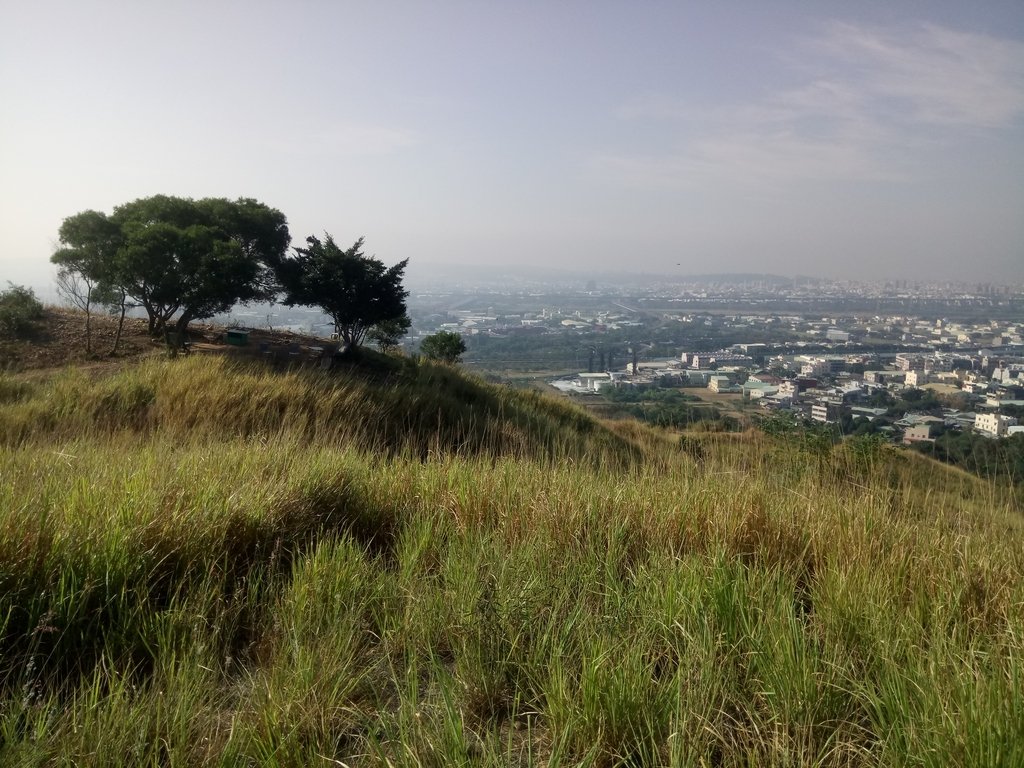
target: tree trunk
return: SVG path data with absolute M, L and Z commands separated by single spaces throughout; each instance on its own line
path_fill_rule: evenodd
M 187 328 L 194 316 L 187 312 L 181 315 L 175 323 L 170 323 L 170 315 L 162 318 L 163 333 L 169 354 L 174 357 L 179 352 L 188 352 Z
M 187 313 L 183 313 L 177 321 L 175 327 L 181 341 L 184 341 L 188 326 L 193 318 L 191 314 Z
M 120 305 L 120 314 L 114 342 L 110 355 L 116 355 L 121 337 L 122 335 L 123 325 L 126 313 L 126 295 L 122 290 Z

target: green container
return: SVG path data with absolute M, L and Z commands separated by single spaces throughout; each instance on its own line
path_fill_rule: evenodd
M 248 342 L 249 332 L 245 330 L 234 329 L 230 329 L 226 332 L 225 339 L 227 344 L 237 346 L 247 346 Z

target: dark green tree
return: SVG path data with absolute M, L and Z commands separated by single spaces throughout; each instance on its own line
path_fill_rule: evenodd
M 411 325 L 411 320 L 404 314 L 403 316 L 378 323 L 367 332 L 367 339 L 377 345 L 381 352 L 388 353 L 398 348 L 402 339 L 406 334 Z
M 97 304 L 111 305 L 117 295 L 126 300 L 124 289 L 120 287 L 115 273 L 118 251 L 123 241 L 121 229 L 117 223 L 101 212 L 89 210 L 64 219 L 58 234 L 62 245 L 53 255 L 50 260 L 58 266 L 57 284 L 59 292 L 66 296 L 71 303 L 86 312 L 87 351 L 91 351 L 91 320 L 93 307 Z M 125 312 L 121 312 L 112 352 L 115 353 L 121 336 Z
M 212 221 L 237 244 L 246 258 L 260 266 L 256 286 L 260 294 L 259 298 L 269 300 L 275 298 L 280 288 L 276 280 L 276 273 L 280 264 L 287 256 L 291 239 L 285 216 L 280 212 L 250 198 L 241 198 L 233 201 L 221 198 L 211 198 L 200 201 Z
M 192 321 L 225 311 L 237 303 L 272 298 L 277 288 L 273 278 L 290 242 L 284 215 L 248 197 L 235 201 L 219 198 L 197 200 L 159 195 L 120 205 L 110 216 L 90 210 L 65 219 L 60 229 L 61 248 L 51 257 L 54 262 L 93 281 L 104 296 L 121 296 L 120 307 L 132 302 L 146 309 L 150 332 L 158 335 L 173 318 L 179 337 Z
M 458 333 L 450 331 L 441 331 L 424 338 L 420 347 L 421 353 L 429 359 L 452 364 L 457 363 L 466 350 L 466 344 Z
M 406 316 L 405 300 L 408 294 L 401 283 L 408 259 L 387 268 L 380 260 L 362 254 L 363 238 L 358 239 L 349 249 L 341 249 L 328 233 L 323 241 L 314 236 L 306 238 L 307 248 L 294 248 L 294 255 L 281 261 L 277 269 L 277 276 L 284 293 L 284 303 L 288 306 L 317 306 L 332 318 L 336 334 L 348 345 L 354 347 L 360 345 L 369 331 L 382 323 L 397 321 Z
M 164 223 L 153 223 L 129 238 L 119 261 L 120 276 L 129 294 L 145 307 L 150 318 L 151 332 L 159 334 L 175 316 L 175 330 L 182 334 L 192 320 L 228 311 L 234 304 L 259 299 L 262 294 L 257 284 L 259 277 L 259 264 L 245 256 L 238 244 L 214 227 L 199 225 L 180 228 Z
M 8 289 L 0 293 L 0 335 L 22 336 L 31 330 L 35 322 L 43 318 L 43 307 L 31 289 L 8 282 Z

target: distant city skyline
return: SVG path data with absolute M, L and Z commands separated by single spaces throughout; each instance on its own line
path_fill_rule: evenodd
M 650 3 L 253 3 L 0 2 L 0 281 L 46 286 L 54 273 L 48 261 L 62 218 L 86 209 L 103 210 L 151 194 L 256 198 L 286 213 L 295 245 L 328 230 L 343 244 L 365 235 L 367 251 L 390 263 L 409 258 L 409 276 L 464 265 L 674 275 L 739 272 L 871 281 L 899 280 L 1005 284 L 1024 280 L 1024 4 L 991 1 Z

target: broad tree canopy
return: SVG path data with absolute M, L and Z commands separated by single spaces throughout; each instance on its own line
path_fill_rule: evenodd
M 65 219 L 60 227 L 59 236 L 62 247 L 53 254 L 51 261 L 64 269 L 80 274 L 91 282 L 96 283 L 112 280 L 118 249 L 123 245 L 123 237 L 120 226 L 104 213 L 88 210 Z
M 294 248 L 294 256 L 283 261 L 278 270 L 278 278 L 284 290 L 284 303 L 289 306 L 317 306 L 332 318 L 336 332 L 343 341 L 352 346 L 359 346 L 368 330 L 379 324 L 405 317 L 407 291 L 401 286 L 407 259 L 388 268 L 376 258 L 362 254 L 363 238 L 358 239 L 348 250 L 342 250 L 328 233 L 323 241 L 314 236 L 306 238 L 307 248 Z
M 287 253 L 290 238 L 285 217 L 280 212 L 247 197 L 235 201 L 219 198 L 197 200 L 159 195 L 120 205 L 110 216 L 90 210 L 65 219 L 60 230 L 61 248 L 51 257 L 54 262 L 90 277 L 106 288 L 121 289 L 147 311 L 151 333 L 159 333 L 175 316 L 178 331 L 184 331 L 191 321 L 229 310 L 235 303 L 272 298 L 275 292 L 274 273 Z
M 465 343 L 460 334 L 452 331 L 440 331 L 424 338 L 419 349 L 428 359 L 435 360 L 451 364 L 457 363 L 467 348 Z

